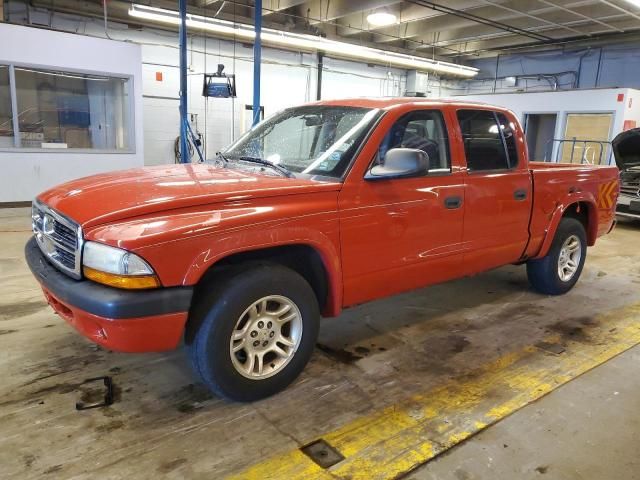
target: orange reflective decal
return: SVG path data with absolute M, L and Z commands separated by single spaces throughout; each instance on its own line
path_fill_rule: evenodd
M 617 192 L 618 180 L 615 180 L 598 186 L 598 208 L 608 209 L 612 208 L 616 202 Z

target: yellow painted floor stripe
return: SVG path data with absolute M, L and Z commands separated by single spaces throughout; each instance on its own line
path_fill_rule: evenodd
M 383 480 L 396 478 L 433 458 L 444 451 L 580 375 L 640 343 L 640 303 L 597 316 L 593 325 L 585 327 L 585 336 L 578 341 L 564 339 L 557 335 L 544 339 L 549 343 L 564 343 L 565 353 L 554 355 L 532 346 L 508 354 L 466 376 L 351 422 L 334 431 L 326 433 L 322 438 L 342 453 L 346 459 L 325 471 L 300 451 L 294 450 L 272 457 L 228 478 L 247 480 L 283 479 L 328 480 Z

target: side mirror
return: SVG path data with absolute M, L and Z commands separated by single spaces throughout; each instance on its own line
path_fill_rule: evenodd
M 420 149 L 402 148 L 394 148 L 387 151 L 383 164 L 376 165 L 370 169 L 365 178 L 369 180 L 388 178 L 399 178 L 423 174 L 427 174 L 429 167 L 429 157 L 427 153 Z

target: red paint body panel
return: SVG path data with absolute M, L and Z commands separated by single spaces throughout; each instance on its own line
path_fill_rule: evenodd
M 181 340 L 185 324 L 188 316 L 188 312 L 177 313 L 120 320 L 108 319 L 91 314 L 71 305 L 65 304 L 43 287 L 45 298 L 54 311 L 86 338 L 111 350 L 123 352 L 157 352 L 175 349 Z
M 588 206 L 588 218 L 587 239 L 590 246 L 594 245 L 597 238 L 610 232 L 615 220 L 615 209 L 604 205 L 599 197 L 599 187 L 604 184 L 618 183 L 619 174 L 617 168 L 611 167 L 558 164 L 552 164 L 540 162 L 530 162 L 529 166 L 532 176 L 535 193 L 530 224 L 531 239 L 526 252 L 527 257 L 539 258 L 546 255 L 556 229 L 564 211 L 571 205 L 578 203 Z M 613 205 L 616 203 L 619 186 L 616 186 L 612 199 Z
M 617 181 L 617 168 L 528 162 L 523 132 L 514 114 L 502 108 L 457 101 L 426 101 L 418 99 L 353 99 L 317 103 L 325 105 L 348 105 L 382 109 L 384 113 L 342 181 L 320 181 L 269 176 L 201 165 L 160 166 L 93 176 L 63 184 L 40 195 L 38 199 L 81 224 L 85 238 L 131 250 L 143 257 L 156 271 L 164 286 L 195 285 L 208 269 L 231 254 L 293 244 L 309 246 L 318 252 L 328 275 L 328 299 L 323 315 L 338 315 L 344 307 L 546 254 L 560 219 L 569 206 L 578 202 L 587 209 L 589 245 L 613 227 L 615 203 L 601 199 L 602 186 Z M 442 110 L 448 131 L 452 173 L 402 179 L 369 181 L 364 178 L 388 129 L 405 113 L 422 109 Z M 516 141 L 520 160 L 517 168 L 507 171 L 468 173 L 456 110 L 463 108 L 486 109 L 502 112 L 516 125 Z M 108 332 L 109 348 L 132 351 L 172 348 L 178 343 L 187 313 L 158 318 L 113 321 L 94 317 L 71 306 L 63 306 L 73 314 L 74 324 L 82 333 L 98 343 L 105 343 L 96 332 L 101 328 Z M 462 197 L 462 208 L 445 209 L 443 202 L 448 195 Z M 525 190 L 526 200 L 514 199 L 514 190 Z

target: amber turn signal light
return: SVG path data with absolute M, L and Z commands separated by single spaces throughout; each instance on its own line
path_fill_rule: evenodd
M 156 275 L 121 275 L 103 272 L 85 266 L 83 269 L 84 276 L 93 281 L 116 288 L 127 289 L 147 289 L 156 288 L 161 286 L 160 282 Z

